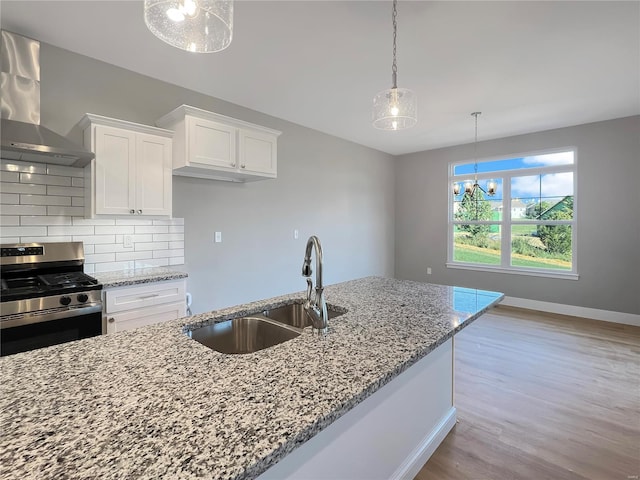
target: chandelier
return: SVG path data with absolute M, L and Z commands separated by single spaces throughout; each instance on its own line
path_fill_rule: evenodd
M 478 117 L 483 112 L 474 112 L 470 114 L 475 117 L 475 128 L 474 151 L 474 180 L 465 180 L 462 185 L 465 194 L 477 199 L 480 191 L 489 196 L 494 196 L 497 191 L 497 182 L 492 179 L 487 182 L 487 189 L 485 190 L 479 185 L 477 176 L 478 170 L 477 157 Z M 461 187 L 460 183 L 456 182 L 452 185 L 454 195 L 459 195 L 461 192 Z
M 232 40 L 233 26 L 233 0 L 144 0 L 144 17 L 145 23 L 151 32 L 163 41 L 173 46 L 187 51 L 201 53 L 209 53 L 221 51 L 228 47 Z
M 378 93 L 374 98 L 373 103 L 373 127 L 384 130 L 398 130 L 413 127 L 417 122 L 417 98 L 412 90 L 397 87 L 397 73 L 396 50 L 397 28 L 397 0 L 393 0 L 392 20 L 393 26 L 393 51 L 392 74 L 392 88 Z

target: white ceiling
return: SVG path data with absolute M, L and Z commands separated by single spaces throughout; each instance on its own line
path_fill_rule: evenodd
M 640 2 L 482 1 L 400 1 L 398 7 L 398 86 L 414 90 L 419 98 L 418 125 L 410 130 L 395 132 L 378 131 L 371 126 L 371 100 L 378 91 L 391 87 L 391 1 L 235 1 L 233 44 L 225 51 L 214 54 L 191 54 L 166 45 L 146 30 L 142 15 L 142 1 L 1 1 L 0 9 L 2 28 L 125 68 L 393 154 L 400 154 L 471 142 L 473 138 L 473 111 L 483 111 L 479 121 L 479 140 L 488 139 L 640 114 Z

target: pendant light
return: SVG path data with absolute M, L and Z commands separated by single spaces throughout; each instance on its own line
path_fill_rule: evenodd
M 476 198 L 476 195 L 480 190 L 490 196 L 494 196 L 497 191 L 497 182 L 492 179 L 487 182 L 487 190 L 485 190 L 479 185 L 477 175 L 478 168 L 477 159 L 478 117 L 483 112 L 474 112 L 470 114 L 475 118 L 474 156 L 474 180 L 465 180 L 463 183 L 464 194 L 469 194 L 472 198 Z M 461 187 L 459 183 L 455 182 L 452 187 L 453 194 L 458 196 L 461 192 Z
M 396 38 L 397 40 L 397 0 L 393 0 L 392 20 L 393 26 L 393 52 L 392 75 L 392 88 L 378 93 L 374 98 L 373 103 L 373 127 L 384 130 L 398 130 L 413 127 L 417 122 L 417 98 L 412 90 L 397 87 Z
M 187 51 L 201 53 L 211 53 L 223 50 L 231 44 L 233 29 L 233 0 L 144 0 L 144 17 L 145 23 L 151 32 L 163 41 L 173 46 Z

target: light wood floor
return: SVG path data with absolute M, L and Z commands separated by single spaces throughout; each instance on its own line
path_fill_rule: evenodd
M 455 366 L 456 400 L 458 423 L 414 480 L 566 480 L 634 480 L 640 477 L 640 328 L 504 307 L 498 307 L 472 324 L 455 337 L 456 362 Z

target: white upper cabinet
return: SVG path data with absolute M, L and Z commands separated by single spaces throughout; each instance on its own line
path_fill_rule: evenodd
M 91 218 L 97 215 L 124 216 L 147 216 L 166 217 L 171 216 L 172 194 L 172 131 L 152 127 L 90 114 L 86 114 L 79 124 L 84 133 L 84 145 L 93 151 L 97 157 L 85 169 L 85 200 L 86 216 Z
M 174 130 L 173 153 L 173 174 L 179 175 L 221 180 L 244 182 L 277 177 L 277 139 L 281 132 L 186 105 L 182 105 L 158 120 L 156 124 L 164 128 Z

